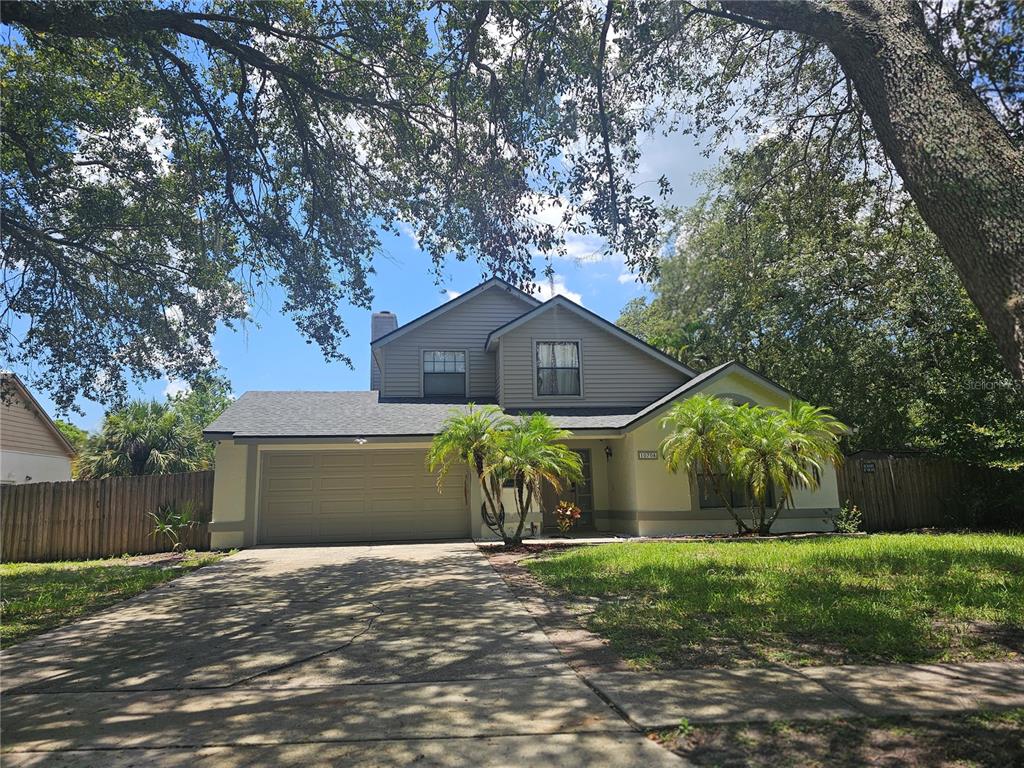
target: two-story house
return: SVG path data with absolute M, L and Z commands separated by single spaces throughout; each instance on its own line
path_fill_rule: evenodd
M 245 393 L 204 431 L 217 444 L 212 539 L 215 548 L 261 544 L 491 537 L 480 516 L 481 498 L 476 478 L 451 473 L 440 491 L 425 465 L 425 450 L 457 403 L 496 403 L 508 413 L 543 411 L 573 434 L 568 444 L 582 455 L 585 480 L 561 492 L 583 508 L 582 528 L 638 535 L 731 532 L 735 527 L 718 500 L 705 495 L 698 478 L 668 471 L 657 450 L 665 435 L 659 422 L 671 404 L 701 391 L 740 401 L 785 406 L 795 396 L 742 365 L 730 362 L 700 374 L 562 296 L 543 302 L 495 278 L 400 327 L 394 314 L 380 311 L 372 316 L 372 371 L 369 391 L 265 391 Z M 834 471 L 828 468 L 818 491 L 796 491 L 794 508 L 784 511 L 774 530 L 819 530 L 828 527 L 839 502 Z M 551 489 L 529 519 L 536 531 L 550 527 Z

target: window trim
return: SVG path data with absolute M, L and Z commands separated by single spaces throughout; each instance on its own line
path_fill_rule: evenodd
M 430 346 L 428 347 L 421 347 L 418 352 L 419 386 L 419 395 L 422 399 L 428 397 L 424 392 L 424 377 L 426 374 L 425 367 L 424 354 L 428 352 L 455 352 L 463 354 L 465 363 L 463 398 L 469 398 L 470 355 L 468 349 L 450 348 L 441 349 L 436 346 Z M 456 394 L 451 397 L 458 397 Z
M 531 339 L 532 375 L 533 399 L 547 402 L 556 401 L 576 401 L 584 398 L 584 352 L 582 340 L 578 338 L 559 338 L 537 337 Z M 540 343 L 576 343 L 578 352 L 579 394 L 562 394 L 554 395 L 540 394 L 538 390 L 538 361 L 537 348 Z

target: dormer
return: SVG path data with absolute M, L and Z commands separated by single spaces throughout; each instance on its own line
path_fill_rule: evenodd
M 557 296 L 497 328 L 487 336 L 486 350 L 498 357 L 498 401 L 502 408 L 551 410 L 581 408 L 639 408 L 680 386 L 696 374 L 689 368 L 565 297 Z

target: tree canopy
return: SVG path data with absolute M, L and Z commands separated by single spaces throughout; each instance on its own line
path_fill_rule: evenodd
M 123 408 L 106 414 L 100 431 L 89 438 L 77 459 L 77 479 L 97 479 L 116 476 L 135 476 L 187 472 L 208 468 L 209 464 L 202 452 L 202 437 L 198 430 L 169 404 L 152 401 L 133 401 Z
M 626 307 L 618 324 L 685 361 L 712 365 L 735 357 L 812 402 L 829 405 L 856 430 L 848 438 L 851 448 L 920 448 L 1007 467 L 1024 466 L 1024 393 L 1001 365 L 997 351 L 936 240 L 907 199 L 893 201 L 870 182 L 836 182 L 825 159 L 812 149 L 802 166 L 779 176 L 766 188 L 764 163 L 778 151 L 769 140 L 748 153 L 737 154 L 707 181 L 715 189 L 689 210 L 673 212 L 667 255 L 651 301 L 636 300 Z
M 978 305 L 1008 368 L 1024 379 L 1024 241 L 1022 127 L 1022 13 L 1009 2 L 776 2 L 666 3 L 655 0 L 490 3 L 352 2 L 212 2 L 104 0 L 96 3 L 6 2 L 0 12 L 10 29 L 3 47 L 2 239 L 4 355 L 15 363 L 34 362 L 35 383 L 67 409 L 79 393 L 106 402 L 124 397 L 129 379 L 168 375 L 190 381 L 212 365 L 210 335 L 218 325 L 236 326 L 268 285 L 284 289 L 284 310 L 328 359 L 346 361 L 344 306 L 369 307 L 373 261 L 382 233 L 411 226 L 437 275 L 447 257 L 480 259 L 482 271 L 523 284 L 535 279 L 533 255 L 559 253 L 566 233 L 594 232 L 642 278 L 657 274 L 658 198 L 681 180 L 637 178 L 641 140 L 654 131 L 694 131 L 710 138 L 712 150 L 734 135 L 776 135 L 795 147 L 819 143 L 839 171 L 905 185 Z M 771 172 L 786 172 L 785 157 L 778 155 Z
M 215 445 L 202 437 L 202 430 L 220 415 L 232 401 L 230 382 L 221 375 L 210 373 L 200 377 L 188 391 L 170 396 L 163 404 L 155 401 L 134 401 L 108 412 L 99 431 L 92 435 L 72 424 L 57 419 L 56 425 L 78 451 L 74 469 L 75 478 L 89 479 L 112 476 L 183 472 L 214 468 Z

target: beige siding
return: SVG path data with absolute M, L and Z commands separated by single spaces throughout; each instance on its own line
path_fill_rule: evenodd
M 0 450 L 67 457 L 67 451 L 48 427 L 43 423 L 42 418 L 20 399 L 16 399 L 10 405 L 0 406 Z
M 484 351 L 485 340 L 490 332 L 527 312 L 532 308 L 531 304 L 499 287 L 495 287 L 485 291 L 462 304 L 426 322 L 421 326 L 383 346 L 383 365 L 381 395 L 387 397 L 421 397 L 422 351 L 427 350 L 464 350 L 467 354 L 468 398 L 493 401 L 496 397 L 496 354 Z
M 626 510 L 635 513 L 637 534 L 650 536 L 701 533 L 734 533 L 736 527 L 725 509 L 700 509 L 695 485 L 688 472 L 670 473 L 661 459 L 651 460 L 638 458 L 640 451 L 658 451 L 667 433 L 661 426 L 661 419 L 669 408 L 670 403 L 651 418 L 632 427 L 627 433 L 611 462 L 610 489 L 611 508 L 616 511 Z M 830 530 L 832 518 L 839 504 L 836 474 L 831 466 L 822 469 L 821 487 L 814 491 L 803 490 L 794 493 L 794 509 L 786 509 L 772 528 L 776 532 Z M 738 396 L 762 405 L 787 406 L 788 398 L 744 371 L 736 370 L 715 379 L 684 395 L 683 399 L 699 392 L 723 396 Z
M 501 349 L 503 370 L 502 387 L 499 399 L 503 407 L 620 407 L 639 408 L 683 384 L 688 379 L 683 373 L 623 340 L 599 325 L 561 307 L 555 307 L 505 334 L 501 339 Z M 579 341 L 583 383 L 581 397 L 535 397 L 534 342 L 555 340 Z

